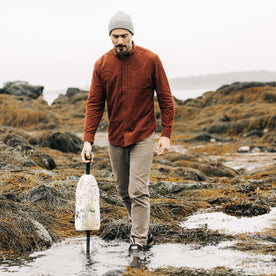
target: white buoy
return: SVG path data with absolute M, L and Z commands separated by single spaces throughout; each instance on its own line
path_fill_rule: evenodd
M 78 231 L 83 231 L 100 230 L 100 214 L 99 193 L 99 189 L 96 180 L 93 175 L 89 175 L 90 165 L 88 162 L 86 172 L 87 174 L 82 176 L 79 181 L 77 186 L 76 193 L 76 198 L 75 221 L 75 229 Z

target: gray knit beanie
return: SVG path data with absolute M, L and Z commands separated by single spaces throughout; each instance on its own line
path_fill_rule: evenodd
M 129 31 L 133 34 L 134 34 L 134 29 L 131 17 L 127 14 L 122 11 L 118 11 L 117 13 L 112 16 L 109 22 L 108 28 L 109 34 L 110 36 L 111 31 L 115 29 L 125 29 Z

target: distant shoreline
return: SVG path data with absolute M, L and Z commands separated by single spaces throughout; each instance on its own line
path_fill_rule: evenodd
M 172 92 L 173 96 L 181 100 L 185 100 L 191 98 L 195 98 L 200 96 L 207 91 L 213 91 L 215 90 L 202 88 L 200 89 L 176 89 L 172 90 Z M 56 98 L 61 94 L 65 95 L 66 91 L 62 92 L 56 91 L 58 92 L 52 91 L 44 91 L 43 94 L 43 99 L 47 101 L 50 106 Z
M 214 91 L 224 85 L 229 84 L 236 82 L 269 82 L 276 81 L 276 71 L 264 71 L 255 71 L 233 72 L 222 73 L 201 75 L 194 76 L 190 76 L 171 78 L 169 81 L 173 95 L 177 98 L 181 100 L 185 100 L 189 98 L 195 98 L 202 95 L 205 91 Z M 48 103 L 49 105 L 61 94 L 65 94 L 67 89 L 60 89 L 58 90 L 46 90 L 43 92 L 44 98 Z M 90 88 L 83 88 L 83 90 L 87 90 Z

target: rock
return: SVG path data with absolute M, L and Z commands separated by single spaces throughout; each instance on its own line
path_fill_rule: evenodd
M 149 189 L 150 195 L 151 198 L 170 197 L 174 194 L 178 194 L 185 190 L 187 185 L 184 183 L 176 183 L 168 181 L 164 181 L 162 182 L 158 182 L 154 184 L 149 185 Z
M 227 214 L 237 216 L 242 216 L 251 217 L 265 214 L 270 212 L 270 208 L 269 207 L 257 204 L 247 203 L 236 203 L 238 204 L 233 203 L 229 203 L 224 206 L 223 211 Z
M 49 231 L 49 226 L 57 222 L 42 209 L 37 209 L 30 205 L 23 204 L 20 202 L 16 202 L 12 200 L 8 200 L 0 196 L 0 207 L 1 211 L 0 218 L 0 250 L 9 251 L 20 252 L 45 249 L 50 246 L 55 238 L 54 233 Z
M 56 164 L 54 160 L 48 154 L 39 152 L 40 151 L 35 151 L 29 155 L 29 158 L 36 162 L 39 166 L 46 169 L 51 170 L 56 168 Z
M 76 94 L 80 93 L 80 94 L 82 93 L 86 95 L 86 97 L 89 91 L 82 90 L 78 88 L 73 88 L 69 87 L 66 92 L 65 96 L 69 98 L 76 95 Z
M 24 95 L 35 99 L 39 97 L 43 92 L 44 87 L 42 86 L 33 86 L 28 83 L 29 82 L 20 81 L 17 81 L 13 82 L 8 82 L 4 83 L 4 86 L 2 90 L 0 93 L 18 96 L 22 96 Z
M 185 180 L 202 181 L 206 180 L 206 178 L 204 174 L 200 171 L 196 169 L 189 168 L 185 168 L 177 167 L 173 172 L 172 176 L 182 177 Z
M 183 160 L 188 161 L 196 161 L 197 159 L 197 157 L 193 155 L 189 154 L 185 154 L 177 152 L 171 151 L 167 153 L 166 156 L 162 157 L 169 161 L 168 165 L 174 165 L 171 163 L 175 163 L 173 162 Z M 160 159 L 160 156 L 159 158 L 155 156 L 154 158 L 154 162 L 157 162 L 165 165 L 166 161 L 160 161 L 165 159 Z
M 249 153 L 250 151 L 250 146 L 244 146 L 240 147 L 237 151 L 237 152 L 242 153 Z
M 44 243 L 47 248 L 51 246 L 53 244 L 53 240 L 46 228 L 40 223 L 37 221 L 33 219 L 30 219 L 31 223 L 32 222 L 36 229 L 36 233 L 39 239 Z
M 66 92 L 65 96 L 70 97 L 80 92 L 81 90 L 78 88 L 68 88 Z
M 173 176 L 179 176 L 186 177 L 183 179 L 190 180 L 201 181 L 206 179 L 206 177 L 234 177 L 237 172 L 233 169 L 223 165 L 222 162 L 212 160 L 206 156 L 199 153 L 189 154 L 182 154 L 174 152 L 169 152 L 164 158 L 168 159 L 173 167 L 177 167 L 173 171 Z M 159 172 L 166 174 L 170 173 L 170 168 L 164 166 L 160 167 L 159 165 Z
M 206 163 L 208 164 L 200 163 L 202 164 L 198 164 L 195 168 L 202 172 L 205 176 L 216 177 L 233 177 L 236 175 L 236 171 L 234 169 L 227 167 L 220 163 L 214 164 L 216 163 L 210 164 Z
M 39 166 L 43 168 L 51 170 L 57 167 L 56 166 L 55 161 L 48 154 L 40 152 L 33 147 L 29 143 L 26 139 L 19 135 L 13 134 L 5 134 L 0 137 L 4 144 L 0 145 L 1 153 L 0 153 L 2 161 L 2 166 L 5 166 L 9 164 L 17 165 L 26 167 Z
M 126 241 L 129 241 L 129 238 L 131 226 L 130 221 L 127 219 L 121 219 L 119 220 L 113 221 L 102 227 L 101 228 L 100 232 L 101 230 L 100 236 L 105 240 L 111 240 L 118 239 Z
M 13 134 L 6 134 L 8 135 L 4 135 L 2 140 L 3 140 L 4 143 L 9 146 L 13 147 L 17 147 L 19 145 L 28 145 L 29 143 L 25 138 L 19 135 Z
M 212 138 L 213 137 L 208 134 L 204 133 L 199 135 L 198 135 L 190 139 L 186 140 L 183 141 L 187 142 L 210 142 L 210 141 Z
M 253 146 L 243 146 L 238 149 L 237 152 L 242 153 L 252 153 L 269 152 L 274 152 L 274 148 L 269 148 L 262 146 L 255 146 L 251 145 Z
M 45 208 L 49 209 L 54 210 L 57 208 L 64 206 L 66 203 L 66 201 L 64 197 L 60 192 L 53 188 L 43 185 L 39 185 L 41 186 L 36 187 L 25 193 L 21 195 L 21 199 L 23 202 L 30 201 L 39 206 Z
M 60 133 L 62 132 L 56 132 L 52 133 L 46 133 L 42 135 L 40 140 L 39 145 L 43 147 L 47 147 L 68 153 L 69 152 L 74 153 L 78 153 L 82 150 L 83 142 L 79 137 L 74 134 L 70 132 Z
M 264 133 L 263 131 L 257 130 L 252 130 L 244 134 L 244 137 L 250 137 L 254 136 L 257 137 L 262 137 Z

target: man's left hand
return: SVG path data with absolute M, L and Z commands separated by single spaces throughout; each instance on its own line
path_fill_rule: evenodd
M 156 147 L 156 150 L 155 151 L 157 155 L 164 155 L 169 151 L 170 145 L 170 138 L 166 137 L 162 136 L 164 137 L 161 137 Z

